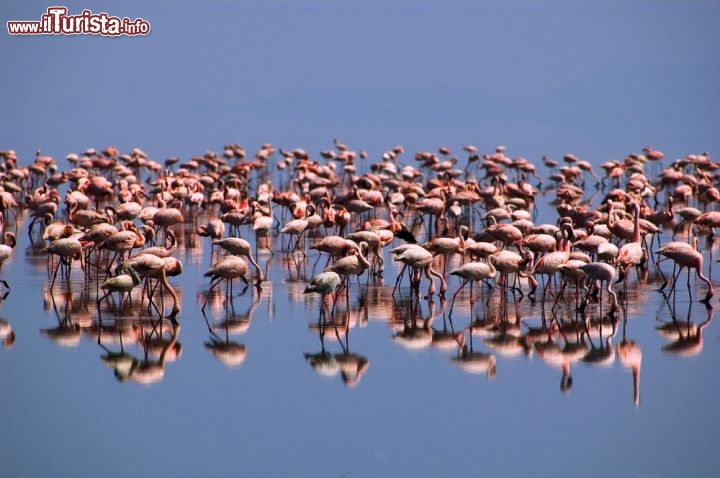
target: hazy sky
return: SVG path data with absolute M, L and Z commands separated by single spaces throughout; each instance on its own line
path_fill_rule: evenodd
M 720 17 L 720 2 L 684 2 L 390 1 L 269 1 L 158 1 L 94 2 L 64 2 L 72 15 L 85 9 L 150 21 L 152 32 L 147 37 L 53 36 L 24 37 L 7 35 L 6 20 L 38 20 L 51 4 L 34 1 L 3 2 L 0 8 L 4 31 L 0 49 L 2 69 L 0 148 L 15 148 L 26 163 L 37 148 L 60 157 L 72 151 L 115 144 L 124 151 L 139 145 L 158 160 L 175 154 L 185 158 L 233 141 L 253 150 L 265 141 L 287 148 L 299 146 L 314 152 L 331 146 L 334 137 L 376 155 L 398 143 L 413 151 L 474 143 L 484 152 L 499 144 L 508 145 L 508 153 L 537 160 L 544 154 L 558 156 L 571 151 L 594 162 L 617 158 L 651 144 L 673 157 L 706 150 L 717 156 L 720 143 L 720 51 L 716 25 Z

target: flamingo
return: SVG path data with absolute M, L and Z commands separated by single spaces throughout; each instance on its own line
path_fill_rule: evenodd
M 493 224 L 485 228 L 485 232 L 489 234 L 494 238 L 502 242 L 505 247 L 518 242 L 523 239 L 522 231 L 515 226 L 508 224 L 497 224 L 493 215 L 490 218 Z
M 213 245 L 218 245 L 233 255 L 238 256 L 245 256 L 255 268 L 257 272 L 257 282 L 258 284 L 264 281 L 264 275 L 259 265 L 253 257 L 250 243 L 245 239 L 233 237 L 229 237 L 213 241 Z
M 585 228 L 589 234 L 588 236 L 573 243 L 573 247 L 579 248 L 579 249 L 592 254 L 597 255 L 599 246 L 608 243 L 608 239 L 605 237 L 595 233 L 595 223 L 589 220 Z
M 531 234 L 523 237 L 518 243 L 520 246 L 528 248 L 537 254 L 545 254 L 553 252 L 557 249 L 558 242 L 554 236 L 548 234 L 540 233 L 538 234 Z
M 715 228 L 720 227 L 720 211 L 709 211 L 702 214 L 693 221 L 694 223 L 706 228 L 710 229 L 710 238 L 714 237 L 715 233 Z
M 336 261 L 325 269 L 325 272 L 334 272 L 347 279 L 347 283 L 349 284 L 349 276 L 353 275 L 360 276 L 366 269 L 370 268 L 370 264 L 363 253 L 368 249 L 367 243 L 361 241 L 359 248 L 349 250 L 351 254 Z
M 560 250 L 548 253 L 542 256 L 536 263 L 529 278 L 532 286 L 529 296 L 534 297 L 537 283 L 533 276 L 535 274 L 548 275 L 548 280 L 543 289 L 543 297 L 544 299 L 548 286 L 552 283 L 552 278 L 558 271 L 561 266 L 569 261 L 570 253 L 570 240 L 569 235 L 572 234 L 572 224 L 564 223 L 561 231 Z
M 98 250 L 105 249 L 114 253 L 114 254 L 108 265 L 108 271 L 110 270 L 115 260 L 119 258 L 121 261 L 125 253 L 130 251 L 134 248 L 141 247 L 145 241 L 144 235 L 134 227 L 133 223 L 125 222 L 122 225 L 123 229 L 108 236 L 104 241 L 97 245 Z
M 252 221 L 253 225 L 252 227 L 256 234 L 260 236 L 267 236 L 270 230 L 272 229 L 274 221 L 273 208 L 268 204 L 267 208 L 262 208 L 258 202 L 254 202 L 253 205 L 256 212 L 254 213 Z
M 119 274 L 104 281 L 100 288 L 106 292 L 98 301 L 98 308 L 99 310 L 99 305 L 106 297 L 114 292 L 119 292 L 121 297 L 120 302 L 120 313 L 122 318 L 122 316 L 124 301 L 124 294 L 130 292 L 135 286 L 139 285 L 141 281 L 137 273 L 130 265 L 122 269 L 129 274 Z
M 176 224 L 180 224 L 184 222 L 183 214 L 180 210 L 181 205 L 180 201 L 174 201 L 171 207 L 166 207 L 166 203 L 159 194 L 157 197 L 159 207 L 152 217 L 152 221 L 156 228 L 163 230 L 165 237 L 169 228 Z
M 84 233 L 78 232 L 67 238 L 62 238 L 52 242 L 51 244 L 41 250 L 41 252 L 46 252 L 60 257 L 60 260 L 55 268 L 53 275 L 53 279 L 51 283 L 51 290 L 53 289 L 59 267 L 61 262 L 66 265 L 66 277 L 69 282 L 69 276 L 72 260 L 80 260 L 82 265 L 82 245 L 78 238 Z
M 329 255 L 326 265 L 326 267 L 329 265 L 331 260 L 336 260 L 350 253 L 351 251 L 360 247 L 355 241 L 338 236 L 327 236 L 309 246 L 310 249 L 328 253 Z
M 325 299 L 327 295 L 333 292 L 341 285 L 342 281 L 339 275 L 333 271 L 326 271 L 320 273 L 314 277 L 304 290 L 305 294 L 310 293 L 314 293 L 316 292 L 321 294 L 320 319 L 324 317 L 325 313 L 324 308 Z
M 380 275 L 384 269 L 384 262 L 381 251 L 382 243 L 381 236 L 376 232 L 368 230 L 354 232 L 346 236 L 346 238 L 359 244 L 365 242 L 368 246 L 368 250 L 373 252 L 372 269 L 377 271 Z M 377 267 L 379 263 L 379 270 Z
M 647 250 L 642 246 L 640 233 L 639 218 L 639 206 L 634 202 L 630 204 L 634 214 L 633 232 L 631 242 L 628 242 L 621 247 L 616 258 L 616 263 L 620 270 L 618 282 L 623 281 L 627 281 L 627 270 L 631 267 L 641 266 L 647 259 Z
M 692 207 L 685 207 L 673 210 L 683 219 L 674 227 L 672 237 L 674 241 L 675 236 L 679 230 L 683 228 L 686 223 L 690 223 L 691 226 L 697 218 L 699 218 L 703 213 L 699 209 Z
M 10 232 L 4 232 L 4 243 L 0 245 L 0 267 L 12 254 L 14 248 L 16 244 L 16 238 L 14 233 Z M 4 280 L 0 280 L 0 281 L 6 288 L 10 289 L 9 284 Z
M 466 240 L 465 247 L 465 253 L 471 257 L 471 259 L 476 260 L 480 258 L 486 258 L 495 253 L 499 251 L 498 247 L 494 243 L 479 241 L 470 243 L 470 242 Z M 553 241 L 555 243 L 554 238 Z
M 212 241 L 211 246 L 211 258 L 214 251 L 214 241 L 221 239 L 224 235 L 225 231 L 225 225 L 223 221 L 217 218 L 214 218 L 209 220 L 207 224 L 203 224 L 197 227 L 197 234 L 202 237 L 210 237 Z
M 463 283 L 454 294 L 451 304 L 450 313 L 451 314 L 457 294 L 465 287 L 468 282 L 471 282 L 471 296 L 472 294 L 472 283 L 480 281 L 484 281 L 490 278 L 494 278 L 496 274 L 496 270 L 492 263 L 474 262 L 469 262 L 451 271 L 449 274 L 463 278 Z
M 668 295 L 672 295 L 675 289 L 676 280 L 683 268 L 688 268 L 688 293 L 692 301 L 692 298 L 689 284 L 690 276 L 690 269 L 695 269 L 697 278 L 705 282 L 708 286 L 708 290 L 705 297 L 701 302 L 709 303 L 714 294 L 712 282 L 702 273 L 703 261 L 703 255 L 693 247 L 688 244 L 682 243 L 669 243 L 657 250 L 656 254 L 672 259 L 680 268 L 674 277 L 672 286 Z M 685 244 L 684 246 L 679 244 Z
M 169 240 L 171 245 L 167 246 L 154 246 L 143 249 L 135 256 L 142 254 L 150 254 L 162 258 L 170 257 L 176 249 L 177 243 L 175 236 L 171 229 L 167 231 L 166 242 Z
M 73 224 L 85 228 L 89 228 L 97 224 L 111 221 L 106 215 L 96 211 L 85 209 L 79 209 L 79 203 L 75 200 L 68 200 L 67 202 L 69 209 L 68 221 Z
M 197 227 L 197 234 L 203 237 L 209 237 L 214 240 L 221 239 L 224 235 L 225 229 L 225 225 L 219 218 L 214 218 L 209 220 L 207 224 L 203 224 Z
M 447 286 L 443 276 L 432 268 L 433 255 L 423 247 L 415 244 L 406 244 L 389 251 L 396 256 L 394 260 L 400 262 L 412 268 L 416 274 L 424 272 L 430 283 L 426 298 L 431 299 L 436 290 L 433 278 L 433 276 L 438 277 L 441 282 L 441 297 L 446 292 Z M 413 281 L 411 277 L 411 283 L 415 283 L 419 287 L 420 275 Z
M 232 292 L 231 288 L 232 280 L 240 277 L 247 285 L 248 283 L 246 276 L 248 271 L 247 263 L 240 257 L 236 256 L 227 256 L 219 261 L 204 273 L 204 277 L 211 277 L 211 283 L 201 310 L 204 311 L 209 297 L 215 287 L 224 280 L 226 281 L 226 297 L 229 297 Z
M 507 288 L 507 279 L 509 274 L 516 274 L 525 269 L 531 264 L 534 256 L 532 251 L 525 251 L 524 256 L 508 250 L 502 250 L 488 257 L 488 263 L 494 266 L 500 274 L 500 284 Z M 512 285 L 511 288 L 513 291 L 517 290 L 522 294 L 520 289 Z
M 597 253 L 596 255 L 598 260 L 609 263 L 614 263 L 618 255 L 619 251 L 617 246 L 611 242 L 606 242 L 600 244 L 597 249 Z
M 447 261 L 450 255 L 457 253 L 463 254 L 465 247 L 465 242 L 462 233 L 456 238 L 439 237 L 431 240 L 421 246 L 431 252 L 433 256 L 441 254 L 443 255 L 443 277 L 445 276 Z
M 571 259 L 560 265 L 558 270 L 564 279 L 561 288 L 556 297 L 555 304 L 557 304 L 558 300 L 562 297 L 567 285 L 568 279 L 574 279 L 576 291 L 576 304 L 577 306 L 578 292 L 581 282 L 584 290 L 585 288 L 584 282 L 586 278 L 586 274 L 580 267 L 588 262 L 575 259 Z
M 615 268 L 607 263 L 599 262 L 593 262 L 579 266 L 579 267 L 586 275 L 588 282 L 598 283 L 607 282 L 607 290 L 612 299 L 611 312 L 612 314 L 617 308 L 617 297 L 615 292 L 613 291 L 612 286 L 615 276 Z M 589 295 L 591 291 L 588 290 L 580 307 L 580 310 L 584 310 L 586 306 Z
M 52 215 L 45 214 L 46 224 L 42 239 L 50 242 L 63 237 L 67 237 L 80 231 L 73 226 L 60 221 L 50 222 L 52 219 Z M 102 223 L 108 226 L 110 225 L 106 223 Z
M 627 241 L 633 241 L 634 235 L 634 223 L 626 219 L 615 219 L 615 212 L 613 200 L 607 200 L 607 209 L 608 217 L 607 226 L 614 236 Z
M 123 203 L 116 207 L 109 205 L 105 205 L 105 211 L 110 213 L 113 218 L 117 218 L 119 220 L 133 220 L 137 218 L 141 213 L 143 208 L 141 204 L 132 200 L 127 202 Z
M 181 309 L 180 302 L 176 292 L 168 282 L 165 267 L 166 265 L 164 259 L 152 254 L 138 254 L 119 265 L 116 269 L 116 273 L 130 267 L 137 272 L 138 276 L 142 278 L 159 280 L 163 287 L 168 290 L 173 300 L 173 307 L 171 313 L 168 317 L 174 321 L 176 316 L 180 313 Z M 152 298 L 150 294 L 150 302 L 154 305 Z
M 297 235 L 297 239 L 293 248 L 292 251 L 293 252 L 298 249 L 298 246 L 302 237 L 304 233 L 308 227 L 308 220 L 305 218 L 298 219 L 294 219 L 286 223 L 279 233 L 290 235 L 291 239 L 293 235 Z M 303 255 L 305 255 L 304 246 L 302 250 Z

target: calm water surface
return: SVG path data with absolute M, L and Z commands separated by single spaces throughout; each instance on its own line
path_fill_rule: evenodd
M 717 365 L 720 359 L 716 311 L 689 300 L 683 279 L 674 302 L 667 302 L 657 290 L 658 278 L 655 266 L 639 286 L 631 276 L 626 303 L 613 326 L 596 303 L 588 306 L 585 317 L 575 312 L 571 297 L 552 311 L 552 301 L 515 300 L 483 287 L 459 294 L 450 317 L 451 298 L 460 281 L 449 278 L 448 300 L 416 300 L 404 286 L 393 297 L 392 290 L 399 268 L 388 259 L 383 283 L 353 282 L 349 296 L 337 300 L 334 325 L 318 326 L 320 296 L 302 294 L 307 281 L 324 267 L 326 259 L 311 253 L 305 262 L 279 251 L 279 238 L 274 238 L 276 255 L 258 254 L 269 280 L 258 289 L 236 284 L 231 308 L 220 289 L 210 297 L 205 317 L 200 310 L 210 282 L 201 275 L 211 265 L 209 242 L 183 233 L 176 256 L 185 263 L 185 274 L 171 280 L 183 300 L 179 328 L 149 320 L 136 295 L 119 328 L 111 327 L 119 313 L 102 304 L 102 330 L 98 326 L 96 282 L 85 283 L 80 268 L 74 268 L 69 286 L 61 277 L 51 293 L 46 257 L 30 245 L 25 216 L 17 222 L 19 240 L 14 256 L 0 272 L 13 289 L 0 305 L 0 316 L 16 331 L 15 345 L 0 350 L 3 384 L 0 395 L 4 418 L 0 433 L 3 476 L 259 476 L 604 476 L 612 474 L 637 477 L 716 476 L 720 469 Z M 619 343 L 634 341 L 643 354 L 640 362 L 617 352 Z M 550 345 L 541 329 L 544 324 L 567 324 Z M 570 350 L 586 326 L 585 350 Z M 706 292 L 703 284 L 690 283 L 696 299 Z M 485 327 L 489 321 L 502 324 L 494 332 Z M 458 347 L 458 336 L 464 337 L 465 349 Z M 716 263 L 711 278 L 718 280 Z M 656 328 L 666 325 L 665 336 Z

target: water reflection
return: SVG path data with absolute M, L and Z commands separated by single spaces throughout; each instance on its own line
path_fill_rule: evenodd
M 439 298 L 440 308 L 440 314 L 442 317 L 442 327 L 432 327 L 432 340 L 431 344 L 433 348 L 444 350 L 454 350 L 463 345 L 464 341 L 464 335 L 462 331 L 455 331 L 452 320 L 447 314 L 446 309 L 447 301 L 444 296 Z
M 703 331 L 711 322 L 713 318 L 714 308 L 708 304 L 705 306 L 706 312 L 706 318 L 701 323 L 696 324 L 691 321 L 692 303 L 690 301 L 685 320 L 678 320 L 675 311 L 675 306 L 668 303 L 670 309 L 671 321 L 662 324 L 656 327 L 656 331 L 672 341 L 662 347 L 663 351 L 676 356 L 687 357 L 698 355 L 703 350 Z
M 253 302 L 248 310 L 245 314 L 238 316 L 234 315 L 235 313 L 234 306 L 225 307 L 225 317 L 219 322 L 212 324 L 203 310 L 202 315 L 210 335 L 204 344 L 206 349 L 219 361 L 228 367 L 238 367 L 244 363 L 247 356 L 247 345 L 229 339 L 231 335 L 235 335 L 244 334 L 249 328 L 253 312 L 261 300 L 258 295 L 258 299 Z M 232 305 L 232 298 L 230 302 Z
M 636 406 L 640 406 L 640 372 L 642 360 L 642 352 L 638 343 L 633 340 L 628 338 L 626 334 L 627 322 L 627 316 L 623 315 L 622 340 L 617 346 L 617 355 L 623 367 L 631 370 L 633 387 L 633 402 Z
M 617 325 L 618 319 L 609 316 L 597 319 L 585 319 L 585 325 L 587 337 L 590 345 L 590 350 L 583 356 L 581 360 L 588 365 L 604 367 L 608 367 L 614 363 L 615 359 L 615 349 L 612 342 L 617 332 Z
M 9 349 L 13 347 L 16 339 L 16 335 L 11 324 L 5 319 L 0 318 L 0 339 L 2 342 L 4 348 Z
M 585 357 L 588 352 L 588 348 L 585 338 L 585 331 L 578 326 L 577 321 L 582 320 L 577 313 L 574 317 L 562 319 L 558 317 L 555 309 L 553 307 L 551 321 L 547 320 L 543 309 L 541 328 L 529 329 L 523 337 L 526 343 L 532 343 L 535 350 L 544 363 L 554 368 L 560 368 L 562 372 L 560 383 L 560 392 L 567 393 L 572 389 L 573 383 L 571 372 L 571 366 Z
M 52 295 L 52 286 L 49 290 L 53 310 L 57 320 L 57 325 L 54 327 L 40 329 L 41 334 L 45 335 L 55 344 L 62 347 L 75 347 L 79 345 L 82 337 L 82 330 L 80 321 L 75 320 L 71 312 L 74 304 L 72 291 L 70 290 L 61 295 L 61 305 L 60 310 L 55 299 L 55 295 Z
M 558 375 L 561 392 L 566 393 L 579 386 L 572 378 L 578 366 L 618 367 L 632 377 L 634 404 L 639 405 L 642 352 L 635 318 L 644 314 L 649 304 L 664 297 L 650 287 L 663 283 L 658 269 L 651 269 L 648 275 L 632 276 L 625 287 L 618 288 L 620 308 L 610 315 L 607 299 L 592 294 L 584 311 L 578 311 L 579 297 L 571 290 L 544 300 L 532 300 L 482 283 L 470 284 L 456 294 L 451 306 L 444 296 L 428 302 L 408 287 L 401 287 L 393 294 L 394 277 L 399 271 L 398 264 L 386 263 L 385 280 L 356 278 L 334 298 L 334 311 L 329 305 L 326 316 L 308 323 L 308 328 L 320 339 L 319 350 L 304 352 L 303 359 L 320 375 L 339 377 L 347 387 L 357 386 L 369 369 L 370 358 L 350 347 L 361 327 L 374 327 L 378 321 L 391 330 L 380 334 L 402 348 L 430 351 L 464 372 L 497 379 L 497 367 L 523 367 L 535 355 Z M 58 258 L 48 261 L 40 245 L 28 248 L 25 261 L 40 276 L 45 309 L 54 315 L 53 323 L 44 325 L 40 332 L 58 346 L 77 347 L 86 339 L 101 349 L 101 359 L 119 381 L 148 384 L 162 382 L 167 364 L 181 363 L 180 325 L 161 318 L 172 305 L 154 280 L 128 294 L 126 306 L 121 310 L 115 296 L 98 303 L 104 292 L 100 288 L 110 258 L 102 254 L 92 258 L 99 266 L 85 265 L 84 271 L 78 263 L 59 268 L 57 282 L 51 285 Z M 279 303 L 287 303 L 295 309 L 283 312 L 282 321 L 294 316 L 317 318 L 320 297 L 303 294 L 309 280 L 324 268 L 327 259 L 314 251 L 307 255 L 282 253 L 260 255 L 259 262 L 269 280 L 260 285 L 209 291 L 208 281 L 191 290 L 198 311 L 207 300 L 206 313 L 201 315 L 208 333 L 198 342 L 217 360 L 228 367 L 239 367 L 246 361 L 249 345 L 236 339 L 250 329 L 255 313 L 272 320 L 275 312 L 274 293 L 281 292 Z M 692 321 L 697 305 L 662 301 L 662 316 L 667 308 L 670 319 L 657 324 L 656 331 L 668 340 L 661 350 L 682 357 L 700 354 L 703 346 L 702 333 L 712 321 L 712 308 L 703 322 Z M 177 244 L 187 262 L 202 270 L 211 249 L 193 239 L 192 228 L 177 229 Z M 8 349 L 15 341 L 14 330 L 8 321 L 0 319 L 0 338 Z M 455 292 L 461 284 L 451 277 L 448 282 L 450 292 Z M 527 289 L 527 278 L 522 277 L 518 285 Z M 172 289 L 182 298 L 182 287 Z M 182 320 L 195 320 L 190 314 Z
M 176 361 L 180 354 L 181 346 L 178 340 L 180 325 L 173 322 L 163 327 L 163 319 L 159 319 L 157 323 L 153 323 L 148 332 L 146 328 L 141 326 L 141 334 L 137 341 L 143 353 L 141 359 L 134 360 L 126 376 L 119 374 L 116 368 L 116 376 L 120 381 L 128 380 L 142 384 L 152 384 L 161 381 L 164 377 L 166 363 Z
M 646 286 L 631 281 L 623 292 L 618 316 L 606 313 L 599 299 L 582 311 L 576 310 L 577 298 L 571 294 L 549 301 L 530 301 L 481 284 L 479 292 L 469 287 L 457 294 L 451 318 L 445 296 L 429 302 L 401 287 L 394 297 L 391 286 L 378 282 L 344 289 L 335 300 L 334 310 L 308 326 L 320 339 L 320 351 L 304 353 L 304 358 L 317 374 L 341 378 L 346 387 L 354 387 L 360 383 L 370 364 L 369 358 L 351 349 L 351 331 L 378 320 L 387 321 L 393 343 L 409 349 L 433 349 L 453 352 L 446 358 L 464 372 L 497 378 L 498 361 L 511 359 L 516 367 L 521 364 L 517 359 L 535 354 L 548 366 L 560 371 L 560 389 L 564 394 L 574 388 L 572 369 L 579 364 L 607 367 L 618 361 L 632 376 L 634 404 L 640 405 L 641 345 L 627 333 L 632 331 L 631 317 L 641 315 L 650 294 Z M 131 293 L 124 311 L 113 298 L 97 303 L 102 294 L 94 280 L 86 281 L 84 272 L 75 266 L 52 287 L 53 265 L 32 257 L 48 277 L 43 283 L 44 307 L 54 313 L 57 324 L 40 330 L 58 346 L 77 347 L 84 337 L 95 341 L 102 351 L 101 359 L 119 381 L 148 384 L 157 383 L 164 378 L 166 364 L 177 362 L 182 353 L 179 325 L 161 318 L 166 298 L 159 293 L 149 299 L 148 294 L 139 288 Z M 202 285 L 196 295 L 198 307 L 207 299 L 207 315 L 203 314 L 208 333 L 204 346 L 218 361 L 229 367 L 238 367 L 246 361 L 249 346 L 233 338 L 247 332 L 263 300 L 267 300 L 268 318 L 272 318 L 272 281 L 258 286 L 243 287 L 239 292 L 208 291 Z M 681 318 L 676 314 L 676 302 L 663 302 L 670 311 L 671 320 L 657 324 L 656 331 L 671 342 L 663 346 L 663 351 L 680 356 L 690 356 L 702 352 L 702 333 L 712 320 L 712 308 L 707 308 L 707 318 L 699 324 L 691 320 L 693 303 L 689 303 Z M 285 269 L 289 272 L 281 282 L 290 300 L 316 312 L 318 299 L 303 294 L 308 278 L 315 271 L 313 255 L 304 258 L 285 255 L 265 260 L 266 271 Z M 12 346 L 15 335 L 8 321 L 0 320 L 0 335 L 6 347 Z M 656 280 L 650 275 L 647 284 Z
M 486 321 L 490 318 L 490 323 L 486 325 L 487 336 L 483 339 L 484 344 L 501 356 L 508 358 L 519 356 L 526 352 L 530 352 L 521 339 L 521 322 L 520 301 L 514 296 L 509 296 L 498 288 L 491 293 L 486 306 Z
M 496 356 L 482 351 L 475 350 L 473 339 L 473 331 L 472 324 L 465 329 L 469 332 L 467 340 L 464 333 L 457 337 L 458 348 L 457 349 L 457 355 L 451 358 L 452 362 L 465 372 L 472 374 L 486 374 L 488 378 L 493 379 L 496 377 Z
M 432 324 L 435 319 L 435 302 L 429 302 L 429 314 L 427 318 L 423 318 L 422 313 L 421 300 L 412 295 L 407 299 L 398 301 L 393 308 L 393 315 L 390 323 L 391 327 L 395 332 L 392 337 L 394 342 L 408 349 L 420 349 L 431 346 L 433 339 L 433 335 Z
M 223 309 L 222 320 L 211 322 L 203 310 L 202 315 L 208 329 L 210 336 L 204 343 L 205 348 L 219 361 L 229 367 L 237 367 L 243 364 L 247 357 L 247 346 L 230 339 L 230 335 L 241 335 L 247 332 L 251 324 L 253 314 L 260 304 L 263 296 L 261 286 L 253 287 L 253 292 L 255 296 L 245 312 L 238 314 L 235 309 L 234 296 L 230 296 L 225 302 L 212 304 L 211 310 Z M 245 287 L 238 297 L 246 294 L 249 287 Z
M 350 330 L 361 322 L 361 318 L 365 313 L 364 299 L 360 301 L 360 305 L 353 307 L 343 305 L 341 300 L 329 317 L 325 314 L 317 321 L 309 324 L 309 329 L 317 333 L 320 341 L 320 352 L 305 352 L 303 355 L 306 361 L 317 374 L 327 377 L 333 377 L 339 374 L 344 385 L 350 388 L 357 386 L 368 369 L 370 364 L 369 359 L 365 356 L 351 351 L 350 344 Z M 341 351 L 333 353 L 326 348 L 326 340 L 337 341 Z

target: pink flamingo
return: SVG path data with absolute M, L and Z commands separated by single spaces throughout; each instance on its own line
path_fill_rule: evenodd
M 389 251 L 391 254 L 395 255 L 394 260 L 400 262 L 412 268 L 416 276 L 415 280 L 411 280 L 414 286 L 419 286 L 420 278 L 420 273 L 424 272 L 430 283 L 428 290 L 427 298 L 431 299 L 436 290 L 433 278 L 433 276 L 438 277 L 441 282 L 441 296 L 448 289 L 444 277 L 432 268 L 433 254 L 417 244 L 405 244 Z M 398 282 L 401 276 L 400 274 Z
M 680 274 L 683 268 L 688 268 L 688 293 L 692 301 L 689 281 L 690 279 L 690 269 L 694 268 L 696 271 L 696 277 L 708 284 L 708 290 L 705 297 L 701 302 L 708 303 L 714 294 L 712 282 L 702 273 L 703 261 L 703 257 L 701 253 L 689 245 L 682 246 L 678 245 L 683 243 L 669 243 L 657 250 L 657 254 L 664 256 L 673 260 L 679 267 L 678 273 L 674 276 L 672 287 L 668 295 L 669 297 L 674 292 L 677 278 Z
M 623 245 L 620 249 L 616 259 L 616 263 L 620 270 L 618 281 L 627 281 L 627 272 L 630 267 L 636 267 L 644 264 L 647 259 L 647 250 L 642 246 L 640 233 L 639 218 L 639 206 L 635 203 L 631 203 L 631 207 L 634 211 L 633 235 L 630 242 Z
M 528 297 L 534 297 L 537 286 L 537 282 L 533 274 L 548 275 L 548 280 L 543 289 L 543 297 L 544 299 L 548 286 L 552 283 L 552 278 L 558 271 L 560 266 L 568 262 L 570 255 L 570 240 L 569 235 L 572 234 L 572 224 L 566 222 L 562 224 L 561 231 L 562 235 L 558 251 L 551 252 L 541 257 L 536 263 L 529 278 L 532 287 Z
M 578 268 L 586 273 L 588 283 L 589 282 L 596 282 L 602 284 L 602 282 L 607 282 L 607 290 L 612 299 L 611 314 L 617 309 L 618 304 L 616 295 L 612 288 L 612 287 L 616 272 L 614 267 L 606 263 L 600 262 L 592 262 L 581 266 Z M 586 306 L 591 290 L 589 288 L 580 307 L 580 310 L 584 310 Z M 602 296 L 601 294 L 600 300 L 602 301 Z M 602 295 L 602 288 L 600 290 Z

